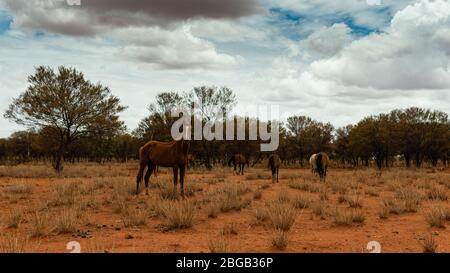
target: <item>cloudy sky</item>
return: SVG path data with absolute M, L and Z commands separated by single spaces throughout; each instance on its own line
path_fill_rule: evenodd
M 33 73 L 35 66 L 47 65 L 55 68 L 60 65 L 72 66 L 84 72 L 88 79 L 108 86 L 130 108 L 121 116 L 131 130 L 147 112 L 147 107 L 157 93 L 164 91 L 187 91 L 199 85 L 227 86 L 234 90 L 239 100 L 238 111 L 243 111 L 251 104 L 279 104 L 283 115 L 295 114 L 308 115 L 320 121 L 329 121 L 338 126 L 356 122 L 364 116 L 410 106 L 418 106 L 436 109 L 450 113 L 450 1 L 442 0 L 381 0 L 381 5 L 373 5 L 377 0 L 343 0 L 339 1 L 319 0 L 182 0 L 81 0 L 81 6 L 69 6 L 65 0 L 0 0 L 0 112 L 3 114 L 11 100 L 27 88 L 27 76 Z M 0 117 L 0 137 L 4 137 L 21 128 Z

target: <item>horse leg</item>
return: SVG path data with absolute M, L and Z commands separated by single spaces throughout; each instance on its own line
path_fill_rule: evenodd
M 178 166 L 174 167 L 173 166 L 173 170 L 174 184 L 174 192 L 175 194 L 177 189 L 178 183 Z
M 150 195 L 148 193 L 148 187 L 150 178 L 156 167 L 154 164 L 150 163 L 149 162 L 148 167 L 146 174 L 144 178 L 145 183 L 146 195 Z
M 276 169 L 277 183 L 279 183 L 279 168 Z
M 184 193 L 184 181 L 186 169 L 186 166 L 181 166 L 180 169 L 180 183 L 181 191 L 181 195 L 183 199 L 185 198 Z
M 137 181 L 136 195 L 140 194 L 139 193 L 139 186 L 142 180 L 143 176 L 143 174 L 147 165 L 146 163 L 141 162 L 140 165 L 139 172 L 138 170 L 137 178 L 136 183 Z

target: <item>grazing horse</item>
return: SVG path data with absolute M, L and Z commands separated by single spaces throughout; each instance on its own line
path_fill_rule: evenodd
M 319 154 L 314 154 L 310 157 L 309 161 L 311 168 L 312 174 L 315 174 L 317 169 L 317 165 L 316 163 L 317 155 Z
M 178 182 L 178 170 L 180 173 L 180 177 L 181 195 L 184 199 L 184 181 L 186 169 L 189 144 L 186 140 L 182 139 L 183 140 L 168 142 L 150 141 L 139 149 L 140 165 L 137 177 L 137 187 L 136 194 L 139 195 L 139 188 L 146 166 L 148 168 L 144 178 L 146 190 L 146 194 L 148 195 L 148 186 L 150 177 L 156 168 L 157 166 L 166 167 L 173 167 L 174 183 L 174 190 L 176 190 Z
M 272 154 L 269 158 L 269 168 L 271 168 L 272 174 L 272 180 L 274 183 L 275 179 L 275 174 L 276 176 L 276 182 L 279 183 L 279 168 L 281 167 L 282 163 L 281 159 L 280 158 L 277 154 Z
M 323 152 L 321 152 L 311 156 L 310 161 L 313 173 L 318 173 L 321 181 L 325 181 L 327 173 L 327 170 L 330 163 L 330 160 L 327 154 Z
M 238 176 L 240 174 L 244 175 L 244 171 L 245 165 L 246 163 L 249 168 L 249 161 L 244 155 L 240 154 L 234 154 L 228 161 L 228 166 L 234 165 L 234 171 L 236 174 L 236 170 L 238 166 L 239 167 L 239 171 L 237 172 Z

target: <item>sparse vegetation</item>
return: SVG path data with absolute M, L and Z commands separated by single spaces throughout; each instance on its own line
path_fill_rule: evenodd
M 260 200 L 262 197 L 262 192 L 259 190 L 255 190 L 257 191 L 254 191 L 253 195 L 253 199 L 256 200 Z
M 314 215 L 318 216 L 323 220 L 327 218 L 329 208 L 326 202 L 322 201 L 315 201 L 317 202 L 313 202 L 310 206 Z
M 52 230 L 53 229 L 50 222 L 50 218 L 48 212 L 39 212 L 35 211 L 32 215 L 30 220 L 32 229 L 31 232 L 31 236 L 34 237 L 42 237 L 48 235 Z
M 207 210 L 208 218 L 217 218 L 218 214 L 220 213 L 221 209 L 220 205 L 215 202 L 214 202 L 209 205 Z
M 288 244 L 288 232 L 286 231 L 276 229 L 275 233 L 272 240 L 272 246 L 280 250 L 285 250 Z
M 34 188 L 30 185 L 25 183 L 19 183 L 21 184 L 17 184 L 6 187 L 6 189 L 4 189 L 5 192 L 9 194 L 22 195 L 27 195 L 32 193 L 33 189 Z
M 354 195 L 349 195 L 345 196 L 345 200 L 351 208 L 362 208 L 363 206 L 362 200 L 361 196 L 357 194 L 352 194 Z
M 334 212 L 333 219 L 334 217 L 334 223 L 339 226 L 348 226 L 354 223 L 362 223 L 365 221 L 366 217 L 360 210 L 353 210 L 349 212 L 348 211 L 344 211 L 338 208 L 336 208 Z
M 428 223 L 431 226 L 429 227 L 445 228 L 445 223 L 446 221 L 450 221 L 450 213 L 449 209 L 441 206 L 434 206 L 436 207 L 432 207 L 425 215 L 425 218 Z
M 302 209 L 309 208 L 313 202 L 311 198 L 305 195 L 297 195 L 292 201 L 293 206 L 298 209 Z
M 17 234 L 13 234 L 3 235 L 0 239 L 0 253 L 8 253 L 13 254 L 24 253 L 26 248 L 28 244 L 28 238 L 20 235 L 16 233 Z
M 280 191 L 277 196 L 277 201 L 281 203 L 287 203 L 291 201 L 291 198 L 288 191 L 283 189 L 283 190 Z
M 60 213 L 55 216 L 55 231 L 60 234 L 63 234 L 72 233 L 76 231 L 76 227 L 77 221 L 76 213 L 73 208 L 68 209 L 64 208 Z
M 432 185 L 434 186 L 430 186 L 428 193 L 428 198 L 432 200 L 445 201 L 448 199 L 447 190 L 444 186 L 438 185 Z
M 78 167 L 80 177 L 61 177 L 52 179 L 48 182 L 1 178 L 7 185 L 0 188 L 0 194 L 5 206 L 1 224 L 6 235 L 21 234 L 16 245 L 12 239 L 10 244 L 3 240 L 4 249 L 16 249 L 16 253 L 29 250 L 30 244 L 23 248 L 22 244 L 30 237 L 38 251 L 55 251 L 54 247 L 45 243 L 50 240 L 60 243 L 63 238 L 88 238 L 83 252 L 89 252 L 90 245 L 101 241 L 104 229 L 115 237 L 114 247 L 104 244 L 95 247 L 95 252 L 129 251 L 130 242 L 140 250 L 156 251 L 156 246 L 142 247 L 144 238 L 137 230 L 147 232 L 158 226 L 162 232 L 171 231 L 169 236 L 181 241 L 158 249 L 181 251 L 189 247 L 183 236 L 203 230 L 211 225 L 217 227 L 217 235 L 212 237 L 211 242 L 205 242 L 202 251 L 221 252 L 231 252 L 230 243 L 244 241 L 235 245 L 236 251 L 249 250 L 248 233 L 254 230 L 262 235 L 254 248 L 258 251 L 271 246 L 273 251 L 280 251 L 291 245 L 289 238 L 300 233 L 309 245 L 307 251 L 320 251 L 312 241 L 312 228 L 319 237 L 325 229 L 338 228 L 350 234 L 355 227 L 375 218 L 383 219 L 394 218 L 386 221 L 378 221 L 377 225 L 388 225 L 397 220 L 407 221 L 412 217 L 422 219 L 424 224 L 413 232 L 426 233 L 428 228 L 447 228 L 450 217 L 449 209 L 441 191 L 448 193 L 445 183 L 444 174 L 415 171 L 403 171 L 396 175 L 397 170 L 384 172 L 381 178 L 371 171 L 366 170 L 332 172 L 326 183 L 319 183 L 318 178 L 310 176 L 307 171 L 289 170 L 284 172 L 301 173 L 293 178 L 295 185 L 298 181 L 301 189 L 287 185 L 289 180 L 280 180 L 280 184 L 272 184 L 268 181 L 248 181 L 242 176 L 230 176 L 221 183 L 208 184 L 216 173 L 205 174 L 199 171 L 194 174 L 189 174 L 185 189 L 187 199 L 181 200 L 181 196 L 171 197 L 173 185 L 170 171 L 161 170 L 157 177 L 152 177 L 150 195 L 141 194 L 135 197 L 135 183 L 133 177 L 86 178 L 82 170 Z M 12 185 L 31 185 L 31 193 L 21 190 L 8 191 Z M 412 237 L 417 236 L 399 226 L 399 232 Z M 400 218 L 392 215 L 414 212 L 418 215 L 406 215 Z M 106 175 L 107 164 L 98 166 Z M 423 251 L 420 243 L 411 250 Z M 124 174 L 124 170 L 112 170 L 111 173 Z M 442 238 L 443 230 L 439 230 L 439 237 L 435 234 L 434 239 Z M 185 202 L 190 203 L 183 209 L 179 204 Z M 296 244 L 292 244 L 292 251 L 304 251 L 295 248 Z M 63 173 L 70 172 L 69 164 Z M 131 169 L 136 166 L 131 165 L 123 165 Z M 194 227 L 188 231 L 177 230 Z M 129 172 L 134 177 L 134 169 Z M 358 239 L 362 236 L 355 232 Z M 377 196 L 369 191 L 377 192 Z
M 164 220 L 163 227 L 169 230 L 176 229 L 183 229 L 192 227 L 195 209 L 195 206 L 189 201 L 162 201 L 161 205 L 162 215 L 164 216 Z
M 7 216 L 7 227 L 10 228 L 18 228 L 22 221 L 23 221 L 24 215 L 23 211 L 19 209 L 12 209 Z
M 306 180 L 296 180 L 292 179 L 288 181 L 288 186 L 294 189 L 302 190 L 305 191 L 313 193 L 317 193 L 321 191 L 322 186 L 321 186 L 318 184 L 310 182 Z
M 226 223 L 223 227 L 221 231 L 222 234 L 225 235 L 237 235 L 239 233 L 238 230 L 237 224 L 233 222 L 229 222 L 231 223 Z
M 264 222 L 268 220 L 269 218 L 269 214 L 266 208 L 257 208 L 255 211 L 255 216 L 257 221 L 260 222 Z
M 432 234 L 425 236 L 422 246 L 423 248 L 423 252 L 426 253 L 436 253 L 439 245 L 438 244 L 436 240 Z
M 229 238 L 228 240 L 227 236 L 221 235 L 216 238 L 213 238 L 209 239 L 208 243 L 209 251 L 212 253 L 227 253 L 230 251 L 229 246 Z
M 127 211 L 123 212 L 121 217 L 124 225 L 126 227 L 133 227 L 145 225 L 149 216 L 147 211 L 138 207 L 136 208 L 128 208 Z
M 294 223 L 296 218 L 297 213 L 294 207 L 289 203 L 273 202 L 275 203 L 270 204 L 268 211 L 269 218 L 274 228 L 280 230 L 286 231 L 290 230 Z

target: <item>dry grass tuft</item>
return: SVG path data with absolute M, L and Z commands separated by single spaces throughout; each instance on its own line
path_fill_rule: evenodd
M 128 208 L 127 211 L 123 212 L 121 218 L 123 223 L 125 227 L 134 227 L 141 226 L 145 225 L 149 216 L 148 210 L 142 209 L 138 207 L 139 208 Z
M 293 206 L 298 209 L 302 209 L 309 208 L 313 202 L 311 197 L 304 195 L 297 195 L 292 201 Z
M 349 226 L 353 224 L 354 223 L 362 223 L 365 221 L 366 217 L 360 210 L 353 210 L 350 212 L 340 210 L 342 209 L 337 208 L 336 209 L 333 216 L 334 220 L 334 223 L 339 226 Z
M 343 183 L 342 181 L 332 181 L 328 183 L 330 187 L 334 193 L 338 193 L 342 195 L 346 194 L 348 190 L 348 186 L 347 183 Z
M 21 184 L 10 185 L 12 186 L 7 186 L 4 190 L 7 194 L 24 195 L 32 194 L 33 190 L 33 188 L 31 185 L 24 183 L 19 183 Z
M 3 236 L 1 240 L 0 241 L 0 253 L 13 254 L 25 253 L 25 250 L 28 244 L 28 239 L 27 237 L 23 237 L 17 234 L 13 234 L 15 235 L 9 235 Z
M 255 211 L 255 215 L 257 222 L 264 222 L 270 219 L 269 215 L 268 210 L 265 208 L 257 208 Z
M 314 215 L 318 216 L 323 220 L 327 218 L 329 208 L 327 203 L 323 201 L 316 201 L 311 204 L 310 207 L 311 208 Z
M 268 212 L 269 218 L 274 228 L 281 230 L 286 231 L 290 230 L 294 223 L 296 218 L 297 213 L 294 207 L 289 203 L 273 202 L 269 207 Z
M 345 200 L 351 208 L 362 208 L 363 206 L 363 202 L 361 196 L 357 194 L 352 194 L 354 195 L 349 195 L 345 196 Z
M 217 217 L 221 211 L 221 206 L 217 202 L 213 202 L 208 206 L 207 211 L 208 218 L 217 218 Z
M 317 193 L 321 191 L 322 187 L 322 185 L 304 180 L 296 180 L 292 179 L 288 181 L 288 186 L 294 189 L 302 190 L 305 191 L 313 193 Z
M 425 253 L 436 253 L 439 245 L 438 244 L 432 233 L 424 238 L 424 241 L 422 245 L 424 254 Z
M 272 246 L 280 250 L 285 250 L 288 244 L 288 232 L 286 231 L 280 230 L 276 230 L 274 236 L 272 240 Z
M 76 231 L 77 219 L 77 213 L 75 209 L 73 208 L 65 208 L 59 213 L 55 216 L 55 231 L 59 234 L 65 234 L 72 233 Z
M 224 235 L 237 235 L 239 233 L 238 230 L 237 224 L 233 222 L 229 223 L 226 223 L 223 227 L 221 231 L 221 234 Z
M 80 193 L 80 185 L 76 182 L 72 182 L 68 183 L 67 182 L 58 185 L 55 187 L 53 199 L 51 200 L 49 204 L 56 207 L 57 206 L 70 206 L 74 204 L 77 198 Z
M 259 190 L 255 190 L 257 191 L 254 191 L 253 195 L 253 199 L 256 200 L 260 200 L 262 197 L 262 192 Z
M 18 228 L 21 223 L 23 222 L 24 218 L 24 213 L 22 210 L 18 209 L 12 209 L 7 216 L 6 223 L 8 228 Z
M 447 191 L 446 187 L 439 185 L 432 185 L 434 186 L 430 186 L 428 193 L 428 197 L 430 200 L 441 201 L 447 201 L 448 199 Z
M 230 249 L 229 244 L 230 246 L 229 240 L 226 236 L 222 235 L 221 234 L 218 238 L 210 239 L 209 239 L 208 243 L 209 251 L 212 253 L 226 253 L 230 252 Z
M 450 212 L 448 208 L 440 206 L 434 206 L 436 207 L 432 207 L 425 215 L 425 218 L 428 223 L 431 226 L 429 227 L 445 228 L 445 223 L 446 221 L 450 221 Z
M 168 230 L 179 229 L 183 229 L 192 227 L 193 223 L 194 215 L 195 211 L 195 207 L 193 203 L 187 200 L 181 201 L 164 201 L 160 204 L 161 208 L 161 214 L 163 215 L 164 219 L 163 227 Z
M 289 192 L 285 189 L 282 189 L 282 190 L 278 192 L 277 199 L 278 202 L 281 203 L 288 203 L 292 200 L 291 199 Z
M 31 232 L 31 236 L 34 237 L 42 237 L 46 236 L 51 232 L 53 228 L 50 222 L 50 217 L 48 213 L 49 212 L 37 212 L 37 211 L 32 215 L 30 220 L 32 229 Z

